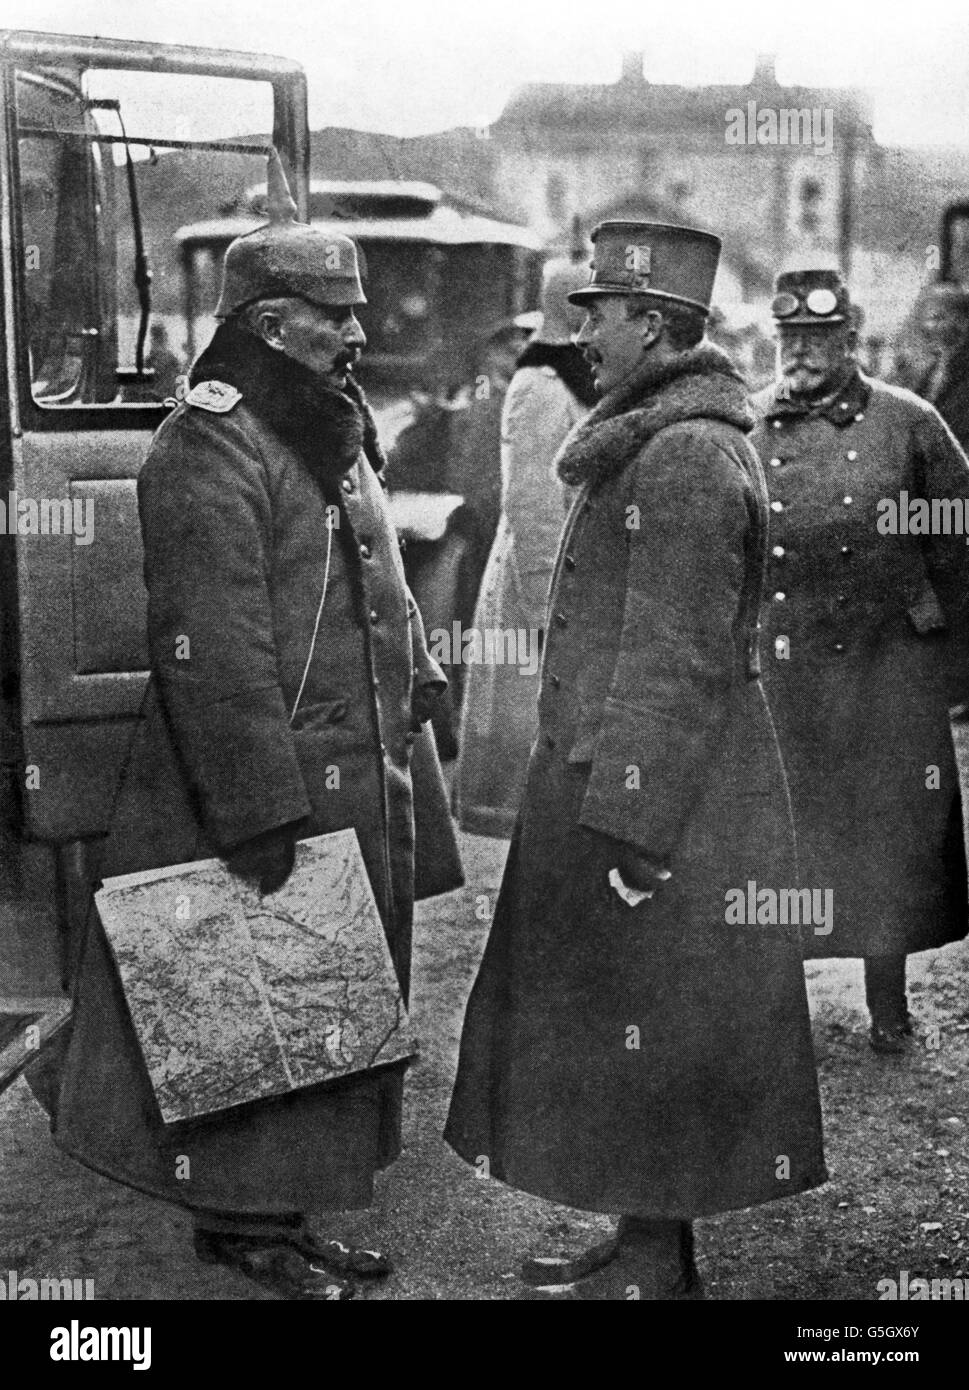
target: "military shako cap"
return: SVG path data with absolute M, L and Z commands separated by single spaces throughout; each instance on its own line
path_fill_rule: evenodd
M 781 273 L 775 281 L 775 295 L 771 307 L 773 317 L 778 326 L 840 324 L 851 318 L 851 305 L 848 291 L 838 271 L 831 269 L 811 269 Z
M 215 316 L 225 318 L 248 304 L 261 299 L 296 296 L 323 307 L 362 305 L 367 302 L 361 285 L 355 243 L 346 236 L 299 222 L 279 156 L 273 148 L 268 155 L 268 224 L 235 239 L 228 248 L 224 259 L 222 289 Z
M 570 302 L 580 304 L 598 295 L 647 295 L 686 305 L 708 314 L 722 244 L 719 237 L 697 229 L 673 225 L 630 221 L 607 221 L 598 225 L 592 233 L 593 248 L 592 275 L 588 285 L 568 295 Z

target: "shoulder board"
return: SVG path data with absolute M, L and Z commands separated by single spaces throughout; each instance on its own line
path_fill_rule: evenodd
M 241 398 L 241 393 L 231 385 L 215 380 L 201 382 L 192 389 L 185 398 L 187 404 L 214 413 L 229 413 Z

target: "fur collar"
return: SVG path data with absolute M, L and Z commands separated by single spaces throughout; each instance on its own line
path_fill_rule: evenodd
M 373 416 L 358 384 L 350 376 L 342 392 L 329 387 L 316 374 L 288 356 L 274 350 L 230 319 L 219 326 L 211 342 L 192 367 L 190 385 L 213 379 L 226 382 L 240 391 L 245 404 L 293 450 L 321 485 L 347 473 L 357 461 L 361 448 L 379 476 L 386 462 L 378 441 Z
M 663 428 L 688 419 L 720 419 L 748 433 L 756 423 L 747 403 L 745 383 L 724 352 L 707 341 L 662 365 L 655 365 L 647 358 L 639 369 L 600 400 L 590 414 L 571 431 L 556 460 L 558 475 L 570 485 L 598 482 L 625 466 Z
M 591 371 L 581 351 L 573 344 L 552 344 L 534 340 L 527 345 L 517 359 L 516 368 L 550 366 L 579 403 L 588 409 L 595 405 L 599 399 L 595 387 Z

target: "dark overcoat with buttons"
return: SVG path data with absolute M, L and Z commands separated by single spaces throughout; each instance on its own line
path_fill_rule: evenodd
M 487 949 L 467 1009 L 446 1139 L 466 1160 L 517 1188 L 583 1209 L 685 1218 L 768 1201 L 824 1182 L 818 1095 L 797 927 L 726 922 L 729 889 L 795 885 L 793 837 L 782 765 L 757 671 L 756 628 L 766 545 L 766 497 L 760 465 L 746 438 L 753 424 L 741 382 L 720 350 L 702 345 L 659 370 L 648 363 L 602 400 L 568 438 L 558 464 L 563 481 L 581 487 L 564 532 L 549 600 L 536 741 Z M 608 885 L 617 838 L 669 864 L 673 874 L 652 899 L 630 908 Z
M 152 672 L 143 718 L 123 780 L 100 872 L 106 877 L 210 856 L 275 827 L 299 821 L 303 836 L 355 828 L 402 986 L 408 988 L 412 901 L 460 884 L 460 865 L 433 742 L 411 713 L 415 684 L 441 682 L 441 672 L 427 654 L 420 619 L 406 587 L 397 542 L 374 465 L 380 462 L 371 418 L 358 392 L 323 391 L 312 373 L 227 324 L 194 369 L 199 388 L 160 428 L 139 479 Z M 368 1204 L 375 1172 L 399 1152 L 403 1066 L 397 1065 L 168 1127 L 161 1121 L 100 924 L 93 912 L 78 984 L 74 1023 L 55 1109 L 55 1138 L 68 1153 L 111 1177 L 192 1207 L 244 1212 L 290 1212 Z M 326 595 L 313 658 L 295 717 L 291 718 L 309 652 L 324 582 Z M 188 1182 L 175 1173 L 179 1154 L 191 1160 Z M 327 510 L 334 521 L 327 577 Z
M 754 398 L 760 421 L 754 438 L 764 463 L 771 500 L 769 564 L 762 641 L 764 679 L 792 789 L 802 883 L 834 891 L 834 925 L 829 937 L 806 937 L 806 950 L 813 956 L 873 956 L 917 951 L 960 939 L 967 930 L 966 872 L 960 798 L 948 709 L 968 700 L 969 548 L 961 526 L 962 499 L 969 499 L 969 466 L 962 450 L 933 407 L 911 393 L 855 373 L 837 398 L 813 414 L 771 387 Z M 959 531 L 948 535 L 887 534 L 889 512 L 877 504 L 905 494 L 911 499 L 959 499 Z

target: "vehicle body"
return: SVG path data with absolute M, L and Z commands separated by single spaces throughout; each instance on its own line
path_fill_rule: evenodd
M 238 196 L 265 171 L 265 150 L 278 147 L 302 215 L 308 210 L 308 138 L 304 73 L 289 60 L 201 49 L 9 31 L 0 33 L 3 120 L 0 126 L 0 281 L 2 408 L 0 423 L 0 924 L 0 995 L 34 1006 L 67 981 L 90 896 L 92 852 L 106 828 L 147 682 L 146 614 L 135 482 L 152 434 L 171 408 L 147 347 L 153 302 L 181 291 L 173 236 L 183 216 L 181 189 L 211 189 L 214 213 L 226 195 Z M 262 136 L 242 136 L 222 124 L 239 121 Z

